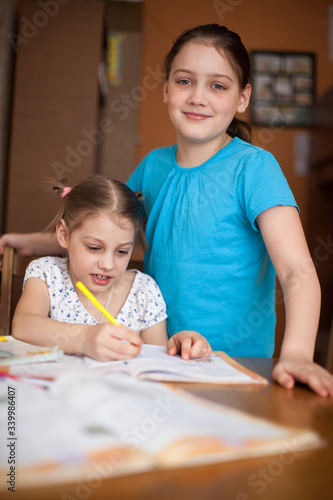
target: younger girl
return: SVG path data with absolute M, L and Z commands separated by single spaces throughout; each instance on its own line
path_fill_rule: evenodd
M 142 205 L 134 193 L 122 183 L 99 176 L 92 176 L 73 188 L 58 185 L 54 188 L 60 192 L 63 202 L 60 211 L 48 229 L 55 232 L 60 246 L 67 251 L 69 257 L 43 257 L 32 262 L 26 270 L 24 289 L 13 318 L 12 333 L 14 337 L 34 344 L 49 346 L 57 345 L 67 353 L 84 354 L 102 361 L 114 359 L 129 359 L 140 352 L 142 343 L 166 345 L 167 339 L 165 302 L 155 280 L 139 271 L 126 270 L 136 241 L 145 242 L 142 226 Z M 211 354 L 211 349 L 207 341 L 195 332 L 180 332 L 168 341 L 168 354 L 181 352 L 184 359 L 197 356 L 207 356 Z M 83 283 L 118 321 L 123 327 L 112 325 L 75 285 L 79 280 Z

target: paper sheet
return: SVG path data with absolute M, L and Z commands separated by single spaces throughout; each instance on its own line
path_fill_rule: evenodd
M 144 345 L 141 353 L 131 360 L 125 361 L 120 361 L 100 362 L 85 356 L 86 365 L 92 367 L 107 367 L 104 372 L 113 373 L 127 373 L 138 379 L 165 381 L 219 383 L 235 383 L 239 384 L 246 383 L 267 383 L 267 380 L 259 376 L 252 376 L 239 370 L 218 356 L 214 354 L 207 358 L 203 358 L 190 360 L 183 360 L 179 355 L 173 356 L 168 356 L 166 347 L 153 345 Z

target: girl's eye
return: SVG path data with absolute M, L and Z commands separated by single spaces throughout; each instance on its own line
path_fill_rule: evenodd
M 118 253 L 121 255 L 128 255 L 129 251 L 127 250 L 118 250 Z
M 186 79 L 180 79 L 182 80 L 178 80 L 178 83 L 182 85 L 188 85 L 192 83 L 188 80 Z
M 88 246 L 88 249 L 91 251 L 96 251 L 100 250 L 100 248 L 96 246 Z
M 226 88 L 221 84 L 213 84 L 212 87 L 214 89 L 220 90 L 224 90 Z

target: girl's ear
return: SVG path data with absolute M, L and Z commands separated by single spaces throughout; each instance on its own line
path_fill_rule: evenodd
M 61 247 L 67 249 L 68 247 L 69 236 L 69 232 L 66 224 L 64 220 L 62 219 L 57 223 L 56 228 L 56 233 L 57 239 Z
M 168 102 L 168 83 L 169 82 L 165 81 L 163 91 L 163 102 L 167 104 Z
M 247 84 L 243 90 L 241 91 L 238 108 L 237 111 L 239 113 L 244 113 L 247 108 L 249 104 L 252 88 L 250 84 Z

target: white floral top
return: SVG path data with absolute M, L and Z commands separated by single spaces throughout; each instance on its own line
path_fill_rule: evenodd
M 67 268 L 67 258 L 53 257 L 42 257 L 31 262 L 26 270 L 23 287 L 28 279 L 34 277 L 41 279 L 46 282 L 49 292 L 51 308 L 48 316 L 62 322 L 95 325 L 99 323 L 84 307 L 81 303 L 77 295 Z M 131 328 L 139 332 L 160 322 L 167 318 L 166 307 L 162 294 L 157 284 L 153 278 L 135 269 L 136 275 L 126 301 L 116 319 L 119 323 Z

